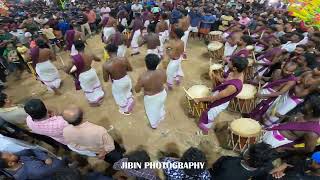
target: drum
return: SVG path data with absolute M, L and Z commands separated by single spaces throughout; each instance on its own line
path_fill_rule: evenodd
M 130 39 L 131 35 L 132 32 L 129 30 L 124 31 L 123 33 L 126 37 L 126 38 Z
M 188 109 L 190 114 L 194 117 L 200 117 L 203 111 L 204 112 L 207 108 L 208 103 L 202 102 L 197 103 L 193 100 L 196 98 L 200 98 L 204 97 L 209 96 L 211 92 L 209 88 L 207 86 L 203 85 L 194 85 L 186 91 L 186 96 L 188 103 Z
M 214 41 L 221 41 L 222 40 L 222 36 L 223 32 L 221 31 L 211 31 L 209 34 L 209 40 Z
M 210 67 L 209 72 L 209 76 L 212 81 L 213 84 L 213 88 L 215 88 L 219 82 L 219 79 L 223 77 L 223 65 L 221 64 L 212 64 Z
M 244 72 L 245 80 L 249 81 L 253 79 L 254 78 L 254 74 L 255 70 L 253 65 L 254 61 L 254 59 L 250 58 L 248 58 L 248 66 Z
M 231 135 L 229 141 L 229 146 L 231 146 L 234 151 L 236 151 L 243 152 L 249 145 L 257 143 L 260 139 L 262 132 L 262 128 L 260 124 L 256 121 L 252 119 L 246 118 L 240 118 L 242 119 L 238 119 L 231 122 L 229 127 Z
M 215 41 L 211 42 L 208 46 L 208 50 L 210 54 L 210 57 L 215 61 L 223 60 L 222 59 L 224 53 L 224 49 L 223 46 L 224 46 L 221 42 Z
M 228 109 L 233 112 L 245 113 L 249 113 L 255 108 L 256 104 L 256 100 L 257 88 L 254 86 L 250 84 L 244 84 L 242 90 L 230 103 Z
M 253 45 L 250 45 L 246 46 L 246 49 L 252 52 L 255 48 Z

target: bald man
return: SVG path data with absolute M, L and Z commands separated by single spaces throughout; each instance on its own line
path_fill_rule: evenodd
M 71 106 L 65 110 L 62 115 L 69 124 L 63 131 L 63 135 L 70 149 L 82 155 L 93 157 L 97 157 L 103 159 L 107 162 L 111 164 L 115 163 L 123 157 L 124 150 L 118 145 L 108 133 L 104 127 L 96 125 L 87 121 L 83 117 L 83 111 L 79 108 L 75 106 Z

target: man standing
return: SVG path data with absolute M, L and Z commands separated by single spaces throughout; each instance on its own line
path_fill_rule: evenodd
M 146 113 L 149 121 L 152 128 L 156 129 L 161 120 L 165 119 L 165 103 L 167 95 L 164 85 L 167 79 L 164 71 L 157 69 L 160 59 L 157 55 L 153 54 L 146 55 L 145 62 L 148 70 L 142 74 L 139 78 L 137 83 L 135 87 L 135 92 L 139 93 L 143 87 L 144 93 L 144 104 Z
M 42 39 L 38 39 L 36 42 L 37 46 L 36 47 L 31 49 L 30 51 L 31 61 L 32 59 L 32 64 L 35 69 L 38 76 L 38 79 L 44 83 L 47 86 L 48 90 L 53 91 L 56 95 L 60 95 L 61 94 L 58 90 L 59 86 L 60 88 L 61 81 L 58 70 L 57 69 L 50 61 L 50 60 L 55 61 L 56 57 L 53 52 Z
M 88 8 L 86 8 L 85 14 L 87 17 L 90 28 L 92 28 L 92 30 L 97 31 L 96 20 L 97 19 L 96 14 L 94 11 L 94 10 L 91 9 L 91 10 Z
M 180 77 L 182 77 L 184 76 L 181 65 L 181 58 L 184 51 L 184 43 L 181 39 L 184 35 L 184 31 L 178 28 L 174 30 L 175 31 L 171 34 L 173 35 L 173 39 L 171 39 L 166 47 L 168 56 L 169 56 L 170 60 L 169 64 L 168 65 L 166 73 L 167 75 L 167 85 L 170 91 L 171 89 L 172 91 L 174 82 L 175 80 L 177 84 L 180 84 Z
M 183 14 L 183 16 L 180 20 L 179 18 L 178 27 L 179 28 L 184 31 L 184 34 L 182 38 L 181 39 L 184 43 L 184 48 L 183 59 L 186 60 L 187 58 L 186 49 L 189 36 L 189 30 L 190 22 L 190 18 L 188 17 L 188 13 L 189 12 L 185 11 L 181 14 Z
M 117 20 L 115 18 L 114 12 L 112 12 L 108 18 L 108 20 L 104 28 L 103 29 L 103 38 L 105 43 L 109 41 L 110 36 L 114 35 L 116 31 L 115 29 L 116 23 L 117 25 Z
M 155 33 L 156 24 L 149 24 L 148 27 L 148 34 L 143 37 L 143 41 L 141 42 L 139 46 L 141 47 L 142 45 L 146 43 L 147 45 L 147 54 L 154 54 L 159 56 L 160 58 L 159 48 L 161 44 L 160 45 L 159 35 Z
M 132 93 L 132 83 L 130 78 L 127 73 L 128 71 L 132 71 L 132 68 L 127 58 L 119 57 L 117 57 L 117 46 L 113 45 L 114 44 L 109 44 L 106 49 L 109 54 L 110 58 L 110 61 L 105 62 L 103 66 L 103 73 L 104 81 L 107 82 L 111 79 L 112 85 L 112 93 L 114 98 L 116 102 L 119 106 L 119 111 L 120 113 L 125 115 L 129 115 L 132 110 L 134 105 L 134 101 Z
M 138 12 L 140 15 L 143 9 L 143 6 L 140 4 L 138 0 L 135 0 L 134 3 L 133 5 L 132 3 L 131 9 L 133 13 L 134 17 Z
M 80 154 L 93 157 L 97 156 L 98 158 L 103 159 L 107 162 L 111 164 L 115 163 L 123 157 L 124 150 L 120 146 L 120 145 L 115 142 L 104 127 L 96 125 L 87 121 L 83 119 L 83 111 L 77 107 L 73 106 L 68 108 L 63 112 L 63 116 L 70 124 L 63 130 L 63 134 L 70 149 Z
M 90 37 L 92 34 L 89 24 L 87 16 L 83 13 L 81 12 L 79 16 L 78 17 L 79 19 L 79 23 L 81 28 L 81 32 L 86 36 L 86 30 L 89 35 Z
M 82 89 L 84 92 L 91 106 L 98 106 L 102 103 L 104 95 L 104 92 L 101 85 L 100 81 L 94 68 L 91 67 L 92 61 L 100 61 L 100 59 L 94 55 L 84 53 L 85 47 L 85 46 L 84 42 L 78 40 L 74 42 L 75 49 L 80 53 L 72 57 L 72 64 L 71 64 L 66 68 L 66 72 L 69 74 L 74 65 L 76 67 L 76 71 L 70 73 L 75 73 L 75 78 L 76 88 L 77 90 Z
M 71 29 L 66 31 L 65 38 L 66 46 L 65 50 L 70 50 L 71 52 L 71 54 L 69 55 L 73 56 L 78 54 L 78 52 L 75 48 L 74 45 L 74 41 L 79 40 L 83 40 L 85 39 L 84 34 L 77 30 L 75 26 L 76 25 L 70 26 Z
M 126 45 L 127 39 L 126 35 L 123 34 L 123 32 L 125 29 L 125 27 L 123 25 L 119 24 L 115 33 L 116 34 L 111 35 L 109 39 L 106 44 L 110 44 L 110 43 L 118 47 L 117 56 L 120 57 L 125 57 L 126 51 Z
M 168 23 L 164 21 L 166 20 L 164 19 L 167 19 L 167 15 L 168 14 L 164 13 L 160 16 L 160 21 L 157 23 L 156 28 L 156 33 L 160 34 L 159 35 L 160 42 L 159 53 L 162 58 L 163 58 L 164 52 L 164 44 L 166 40 L 167 36 L 166 38 L 169 28 Z
M 131 36 L 130 38 L 132 51 L 131 56 L 140 54 L 139 50 L 139 46 L 138 42 L 139 38 L 141 35 L 144 28 L 144 26 L 143 22 L 141 18 L 141 14 L 139 13 L 135 13 L 135 18 L 133 23 Z
M 47 136 L 50 137 L 60 143 L 65 145 L 66 143 L 63 137 L 63 130 L 68 124 L 61 116 L 57 116 L 52 112 L 48 111 L 44 103 L 39 99 L 31 99 L 26 103 L 24 108 L 27 114 L 29 115 L 26 120 L 27 124 L 27 125 L 31 130 L 34 133 Z

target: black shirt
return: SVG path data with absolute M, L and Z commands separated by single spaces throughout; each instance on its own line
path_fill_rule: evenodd
M 251 177 L 258 176 L 262 175 L 271 171 L 273 167 L 271 161 L 269 166 L 268 164 L 266 167 L 254 170 L 249 170 L 244 167 L 241 163 L 242 159 L 240 157 L 236 157 L 224 156 L 219 159 L 218 159 L 210 170 L 211 175 L 213 178 L 211 179 L 218 180 L 247 180 Z

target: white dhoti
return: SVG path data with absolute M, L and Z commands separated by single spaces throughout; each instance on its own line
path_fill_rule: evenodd
M 170 34 L 169 30 L 166 30 L 165 33 L 165 40 L 169 40 L 170 36 Z
M 268 59 L 264 58 L 260 60 L 258 60 L 259 63 L 263 63 L 267 64 L 265 66 L 261 65 L 258 65 L 256 68 L 256 72 L 259 76 L 263 76 L 263 75 L 269 68 L 269 66 L 266 66 L 271 63 Z
M 179 81 L 181 76 L 182 78 L 184 75 L 184 74 L 182 70 L 181 62 L 181 58 L 177 59 L 179 60 L 170 60 L 170 61 L 168 65 L 166 73 L 167 75 L 167 83 L 169 87 L 171 87 L 173 86 L 174 80 Z
M 115 28 L 111 27 L 104 27 L 103 29 L 103 33 L 104 41 L 107 41 L 110 37 L 112 35 L 116 33 Z
M 94 104 L 98 103 L 102 100 L 104 96 L 104 92 L 101 86 L 101 84 L 96 72 L 92 67 L 91 69 L 80 74 L 79 77 L 80 85 L 86 96 L 89 102 L 89 103 Z
M 276 116 L 277 114 L 281 115 L 285 115 L 286 114 L 293 109 L 299 104 L 303 102 L 303 99 L 290 96 L 288 91 L 288 93 L 277 98 L 277 99 L 268 110 L 264 116 L 263 115 L 264 120 L 264 124 L 267 126 L 270 126 L 278 122 L 279 118 L 280 117 Z
M 118 80 L 113 80 L 112 83 L 112 93 L 115 100 L 117 104 L 120 108 L 120 111 L 123 113 L 129 113 L 131 112 L 133 108 L 134 102 L 133 96 L 131 91 L 132 89 L 132 83 L 130 77 L 127 75 L 122 78 Z
M 226 102 L 218 106 L 211 108 L 208 112 L 208 119 L 209 123 L 207 124 L 202 124 L 207 127 L 206 128 L 210 129 L 212 126 L 215 119 L 222 111 L 226 110 L 230 102 L 228 102 L 230 101 Z M 217 91 L 213 93 L 213 96 L 217 95 L 220 92 L 218 91 Z
M 129 26 L 128 25 L 127 20 L 126 18 L 122 18 L 120 21 L 120 24 L 125 27 Z
M 144 29 L 142 33 L 142 36 L 148 35 L 146 34 L 148 33 L 147 30 L 150 23 L 150 20 L 146 20 L 144 23 Z
M 264 49 L 264 47 L 263 46 L 255 45 L 255 50 L 254 48 L 255 52 L 259 53 L 263 51 Z
M 72 45 L 71 49 L 70 56 L 74 56 L 79 54 L 79 53 L 76 49 L 74 45 Z
M 198 33 L 199 30 L 198 27 L 194 27 L 190 26 L 188 30 L 189 32 Z
M 136 30 L 133 35 L 133 37 L 131 43 L 132 53 L 134 54 L 139 52 L 139 43 L 138 45 L 139 38 L 141 35 L 141 30 Z
M 118 47 L 117 56 L 120 57 L 125 57 L 126 52 L 126 48 L 127 49 L 125 45 L 119 45 Z
M 166 33 L 164 32 L 160 32 L 159 35 L 160 44 L 159 48 L 159 52 L 160 56 L 163 56 L 164 54 L 164 44 L 166 40 Z
M 262 140 L 263 142 L 272 146 L 272 148 L 277 148 L 282 146 L 293 142 L 294 141 L 289 140 L 279 133 L 279 131 L 273 130 L 274 131 L 270 130 L 272 131 L 266 131 L 262 138 Z
M 165 117 L 165 103 L 167 95 L 166 90 L 164 90 L 159 93 L 151 96 L 145 95 L 144 98 L 144 104 L 146 113 L 149 121 L 152 128 L 157 128 L 157 127 L 161 120 L 163 120 Z
M 237 47 L 237 45 L 232 46 L 227 42 L 226 41 L 224 48 L 224 57 L 227 57 L 232 55 L 236 49 Z
M 61 81 L 57 68 L 48 60 L 49 61 L 46 61 L 41 63 L 37 63 L 36 66 L 35 70 L 39 77 L 39 81 L 40 80 L 47 86 L 48 90 L 58 89 L 60 87 Z
M 147 55 L 150 54 L 154 54 L 160 57 L 160 54 L 158 48 L 154 49 L 147 49 Z
M 184 36 L 180 39 L 184 42 L 184 52 L 186 55 L 187 45 L 187 44 L 189 36 L 189 31 L 188 30 L 184 32 Z

